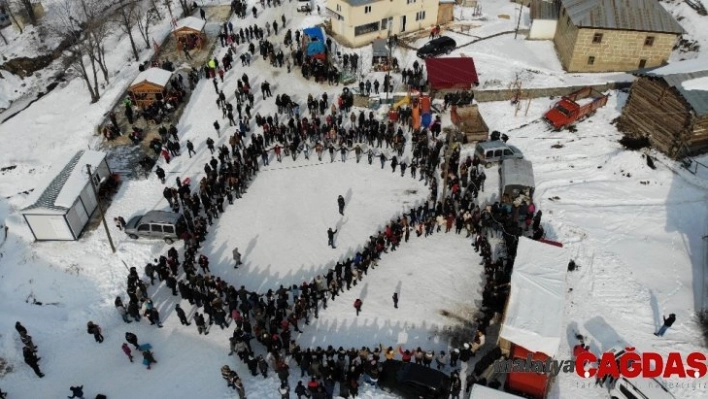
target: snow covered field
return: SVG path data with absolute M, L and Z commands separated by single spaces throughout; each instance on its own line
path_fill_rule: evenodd
M 144 323 L 125 326 L 113 308 L 113 298 L 124 292 L 126 265 L 140 267 L 168 249 L 161 241 L 133 241 L 112 229 L 119 252 L 111 255 L 103 229 L 89 231 L 76 243 L 34 243 L 19 213 L 27 196 L 21 192 L 32 189 L 52 164 L 94 142 L 95 127 L 139 71 L 126 60 L 130 46 L 125 39 L 111 41 L 112 81 L 99 103 L 91 105 L 78 78 L 52 92 L 13 119 L 0 125 L 1 167 L 17 165 L 15 169 L 0 172 L 0 225 L 9 225 L 9 237 L 0 234 L 0 352 L 14 369 L 0 379 L 0 387 L 14 398 L 61 397 L 71 385 L 85 385 L 86 398 L 102 392 L 110 398 L 155 397 L 236 397 L 222 381 L 218 368 L 227 363 L 242 376 L 249 398 L 277 398 L 277 378 L 251 378 L 242 363 L 226 356 L 230 331 L 213 328 L 208 336 L 198 336 L 195 326 L 182 327 L 173 313 L 174 298 L 163 285 L 150 291 L 166 325 L 161 330 Z M 563 242 L 581 269 L 569 275 L 564 321 L 568 334 L 558 353 L 569 358 L 576 331 L 588 336 L 595 353 L 619 345 L 634 345 L 639 351 L 655 350 L 661 353 L 704 350 L 694 310 L 702 304 L 703 237 L 706 233 L 708 180 L 689 174 L 674 162 L 652 152 L 658 169 L 650 170 L 640 152 L 626 152 L 617 142 L 620 136 L 610 121 L 618 116 L 627 94 L 613 92 L 608 105 L 578 127 L 577 133 L 547 131 L 541 123 L 533 123 L 550 105 L 549 99 L 532 100 L 527 116 L 516 116 L 508 102 L 480 104 L 480 109 L 490 129 L 505 132 L 534 164 L 537 202 L 543 213 L 547 237 Z M 260 291 L 307 280 L 354 251 L 385 222 L 420 202 L 428 191 L 420 182 L 365 162 L 356 164 L 352 153 L 346 163 L 318 162 L 314 153 L 310 159 L 272 161 L 243 196 L 213 225 L 203 250 L 211 259 L 213 272 L 231 283 Z M 439 332 L 457 324 L 441 310 L 468 317 L 480 293 L 479 259 L 464 237 L 448 233 L 426 238 L 415 238 L 381 260 L 358 285 L 335 300 L 297 339 L 302 346 L 416 346 L 438 350 L 448 345 Z M 529 87 L 600 82 L 620 75 L 564 75 L 549 42 L 513 41 L 513 34 L 473 44 L 458 51 L 474 55 L 481 80 L 499 80 L 505 87 L 517 71 L 527 69 Z M 196 181 L 210 157 L 203 143 L 208 135 L 224 143 L 227 136 L 215 137 L 211 123 L 222 115 L 213 105 L 216 98 L 211 82 L 201 81 L 177 127 L 183 140 L 194 140 L 199 155 L 192 159 L 182 155 L 166 167 L 169 185 L 178 176 Z M 329 93 L 331 99 L 342 87 L 319 86 L 302 78 L 298 70 L 289 75 L 260 61 L 228 73 L 224 93 L 234 93 L 236 78 L 246 71 L 256 88 L 265 78 L 271 82 L 274 94 L 286 92 L 302 103 L 308 94 Z M 155 175 L 145 180 L 125 182 L 108 211 L 108 219 L 167 207 Z M 128 329 L 153 345 L 158 364 L 147 373 L 139 364 L 130 364 L 119 349 Z M 40 349 L 41 367 L 47 376 L 39 381 L 22 361 L 22 345 L 12 325 L 21 320 Z M 561 374 L 552 387 L 551 398 L 603 398 L 606 391 L 580 386 L 577 376 Z M 282 9 L 266 9 L 256 21 L 250 13 L 245 23 L 272 21 L 284 14 L 292 19 L 285 28 L 303 28 L 320 21 L 322 17 L 297 14 L 293 3 L 285 3 Z M 475 35 L 484 36 L 509 29 L 509 22 L 491 16 L 512 12 L 516 4 L 481 1 L 490 18 Z M 695 12 L 682 4 L 674 5 L 686 18 L 686 28 L 704 44 Z M 678 399 L 707 398 L 707 390 L 675 385 L 670 389 Z M 678 321 L 663 339 L 652 335 L 663 315 L 674 312 Z M 102 325 L 107 341 L 96 345 L 84 330 L 88 319 Z M 326 228 L 340 227 L 336 251 L 326 247 Z M 254 113 L 269 114 L 276 108 L 258 94 Z M 246 266 L 234 271 L 229 253 L 238 245 Z M 344 218 L 336 212 L 336 195 L 347 198 Z M 410 67 L 415 57 L 413 52 L 399 52 L 401 64 Z M 21 82 L 9 77 L 0 91 L 8 93 Z M 364 300 L 362 313 L 356 317 L 352 304 L 356 297 Z M 494 172 L 490 170 L 486 198 L 493 198 Z M 152 33 L 158 38 L 168 33 L 165 20 Z M 33 54 L 13 40 L 13 54 Z M 391 294 L 400 291 L 399 309 L 393 309 Z M 290 383 L 294 388 L 300 372 L 293 369 Z M 387 397 L 367 390 L 360 397 Z M 31 305 L 33 298 L 47 306 Z

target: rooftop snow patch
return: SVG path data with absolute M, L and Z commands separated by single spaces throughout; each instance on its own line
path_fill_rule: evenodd
M 195 17 L 190 16 L 177 21 L 177 26 L 173 30 L 173 32 L 179 30 L 183 28 L 188 28 L 197 31 L 202 31 L 206 25 L 206 21 Z
M 52 172 L 47 174 L 47 179 L 42 182 L 33 192 L 28 201 L 28 205 L 22 210 L 30 210 L 39 208 L 56 211 L 62 213 L 71 207 L 78 196 L 85 187 L 88 180 L 88 176 L 84 166 L 91 165 L 93 171 L 103 161 L 106 155 L 102 152 L 87 150 L 83 150 L 78 152 L 65 164 L 61 170 L 52 169 Z
M 173 73 L 161 68 L 154 67 L 146 70 L 140 73 L 136 78 L 131 85 L 131 87 L 144 82 L 151 83 L 165 88 Z
M 708 91 L 708 77 L 701 77 L 703 78 L 698 78 L 690 80 L 685 81 L 681 84 L 685 90 L 694 91 Z
M 511 278 L 511 288 L 504 320 L 500 333 L 500 337 L 530 351 L 543 353 L 550 357 L 554 357 L 558 351 L 561 339 L 564 335 L 563 320 L 565 304 L 566 283 L 565 282 L 569 257 L 565 249 L 529 239 L 521 236 Z

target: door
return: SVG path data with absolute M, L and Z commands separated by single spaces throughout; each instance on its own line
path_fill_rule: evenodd
M 150 227 L 151 236 L 161 238 L 163 235 L 163 229 L 161 224 L 151 224 Z
M 640 59 L 639 63 L 638 68 L 641 69 L 645 68 L 647 61 L 646 59 Z
M 140 224 L 137 229 L 137 232 L 139 236 L 143 236 L 146 237 L 150 236 L 150 225 L 146 223 L 142 224 Z
M 401 16 L 401 32 L 405 32 L 406 30 L 406 21 L 407 23 L 406 15 L 402 15 L 404 16 Z

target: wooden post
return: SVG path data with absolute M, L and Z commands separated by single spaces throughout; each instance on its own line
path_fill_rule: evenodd
M 530 107 L 531 101 L 531 97 L 529 97 L 528 100 L 525 112 L 525 116 L 529 115 L 528 114 L 529 109 Z
M 518 30 L 519 32 L 521 18 L 523 11 L 523 5 L 520 5 L 519 10 L 519 15 L 516 26 L 514 39 L 516 39 L 518 35 Z
M 92 177 L 91 167 L 90 163 L 86 165 L 88 174 L 89 182 L 93 190 L 96 199 L 103 225 L 107 235 L 109 243 L 113 253 L 115 253 L 116 249 L 112 240 L 112 236 L 111 235 L 105 218 L 105 214 Z

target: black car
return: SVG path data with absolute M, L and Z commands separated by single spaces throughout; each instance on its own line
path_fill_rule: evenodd
M 404 399 L 447 399 L 449 396 L 450 380 L 446 374 L 434 369 L 413 363 L 394 360 L 386 360 L 383 364 L 378 384 L 384 391 L 400 395 Z
M 455 41 L 451 38 L 445 36 L 441 36 L 429 42 L 417 51 L 417 57 L 422 58 L 434 57 L 444 53 L 444 54 L 448 54 L 454 50 L 457 46 Z

